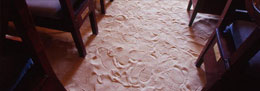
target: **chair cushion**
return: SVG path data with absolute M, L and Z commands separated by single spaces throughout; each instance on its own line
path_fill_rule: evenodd
M 45 17 L 56 17 L 60 15 L 61 11 L 60 12 L 61 8 L 61 5 L 59 0 L 26 0 L 27 4 L 33 15 L 35 15 Z M 82 2 L 82 0 L 70 0 L 72 4 L 72 6 L 73 6 L 78 3 Z
M 232 27 L 231 32 L 234 42 L 236 49 L 239 48 L 241 44 L 245 41 L 254 30 L 257 26 L 256 24 L 250 22 L 244 21 L 237 21 L 233 23 Z
M 26 0 L 27 4 L 33 15 L 48 17 L 50 17 L 57 16 L 59 11 L 61 10 L 61 6 L 59 0 Z

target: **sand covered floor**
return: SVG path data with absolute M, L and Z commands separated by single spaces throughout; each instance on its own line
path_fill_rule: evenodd
M 197 91 L 201 90 L 206 81 L 205 78 L 203 69 L 198 69 L 193 65 L 207 40 L 215 27 L 218 18 L 215 16 L 203 14 L 198 14 L 192 28 L 188 27 L 189 15 L 186 9 L 189 0 L 114 0 L 114 2 L 108 4 L 106 16 L 99 13 L 99 4 L 97 4 L 98 12 L 97 10 L 98 25 L 100 33 L 96 36 L 92 35 L 90 24 L 88 18 L 81 28 L 81 32 L 86 48 L 88 55 L 84 58 L 80 58 L 71 36 L 69 33 L 41 28 L 38 29 L 46 48 L 48 57 L 58 77 L 68 91 Z

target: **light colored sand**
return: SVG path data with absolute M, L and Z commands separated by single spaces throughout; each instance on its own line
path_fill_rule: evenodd
M 205 83 L 205 77 L 202 69 L 198 69 L 193 65 L 196 59 L 213 30 L 217 21 L 216 16 L 205 15 L 199 14 L 196 19 L 193 28 L 189 28 L 188 25 L 189 17 L 186 11 L 188 0 L 115 0 L 107 7 L 107 14 L 104 16 L 98 14 L 98 26 L 100 32 L 98 36 L 91 36 L 91 30 L 88 19 L 81 29 L 81 30 L 84 41 L 86 45 L 87 55 L 85 58 L 79 58 L 77 52 L 70 34 L 58 31 L 54 31 L 46 29 L 39 29 L 41 35 L 47 50 L 47 54 L 58 77 L 64 85 L 67 90 L 72 91 L 145 91 L 200 91 Z

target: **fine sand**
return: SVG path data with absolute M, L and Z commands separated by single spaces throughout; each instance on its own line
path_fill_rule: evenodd
M 107 4 L 107 11 L 106 15 L 100 14 L 99 5 L 97 1 L 97 18 L 99 30 L 99 34 L 96 36 L 92 35 L 90 24 L 88 18 L 81 28 L 81 33 L 85 43 L 87 52 L 87 55 L 84 59 L 79 57 L 70 33 L 42 28 L 38 28 L 41 37 L 46 48 L 48 57 L 55 72 L 60 80 L 68 91 L 198 91 L 202 89 L 205 84 L 204 68 L 196 68 L 194 64 L 199 54 L 216 25 L 218 19 L 216 16 L 204 14 L 198 14 L 192 27 L 188 27 L 189 18 L 189 14 L 186 9 L 189 0 L 114 0 L 114 2 Z

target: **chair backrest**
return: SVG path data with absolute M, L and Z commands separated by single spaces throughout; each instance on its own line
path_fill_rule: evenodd
M 84 4 L 82 3 L 89 0 L 70 0 L 72 4 L 73 10 L 76 11 Z
M 222 13 L 220 12 L 222 12 L 224 8 L 226 3 L 228 0 L 200 0 L 198 1 L 203 1 L 203 5 L 201 7 L 199 11 L 208 13 L 213 14 L 217 14 L 218 15 Z
M 62 8 L 62 11 L 67 15 L 69 15 L 65 17 L 70 17 L 70 21 L 75 21 L 78 23 L 76 24 L 75 25 L 75 26 L 80 27 L 82 25 L 83 21 L 84 20 L 85 20 L 87 15 L 89 12 L 90 11 L 94 9 L 93 0 L 59 0 Z

